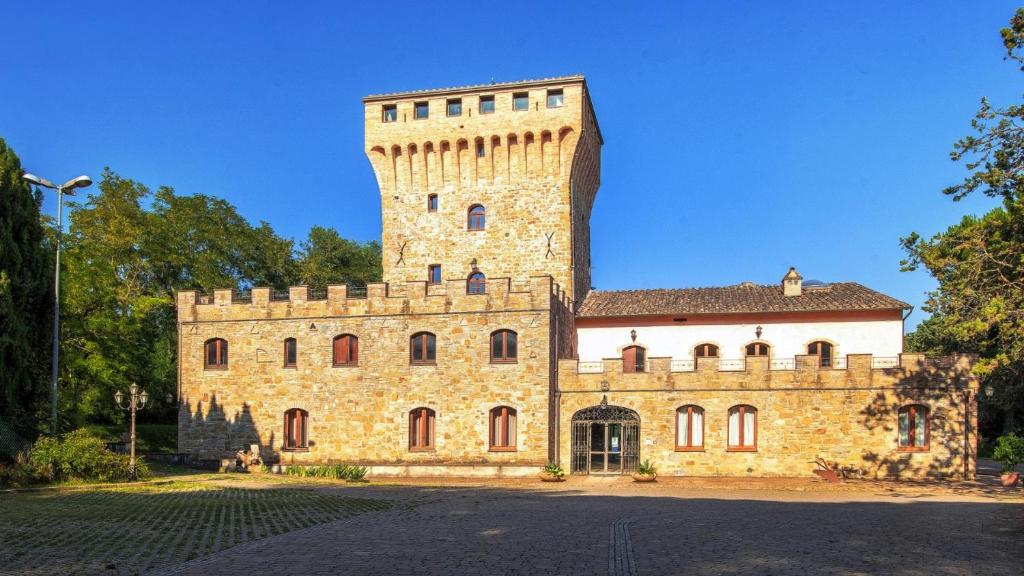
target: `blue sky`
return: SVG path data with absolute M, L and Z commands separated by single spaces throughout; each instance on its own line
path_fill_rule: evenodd
M 996 204 L 983 196 L 954 203 L 939 191 L 966 174 L 947 158 L 953 141 L 965 134 L 982 95 L 999 105 L 1020 100 L 1021 74 L 1003 58 L 998 33 L 1016 9 L 1011 2 L 677 2 L 664 4 L 515 2 L 374 3 L 170 2 L 40 2 L 9 3 L 0 78 L 0 136 L 16 149 L 26 169 L 57 181 L 85 172 L 97 178 L 105 166 L 150 186 L 169 185 L 182 194 L 205 193 L 227 198 L 250 220 L 268 220 L 280 234 L 300 239 L 312 225 L 328 225 L 359 241 L 380 238 L 379 194 L 363 148 L 361 96 L 371 93 L 585 73 L 605 139 L 602 183 L 592 218 L 594 285 L 600 289 L 726 285 L 746 280 L 773 284 L 793 264 L 809 279 L 858 281 L 917 306 L 909 326 L 926 317 L 919 308 L 933 282 L 924 272 L 899 273 L 899 238 L 914 230 L 930 236 L 969 213 L 981 213 Z

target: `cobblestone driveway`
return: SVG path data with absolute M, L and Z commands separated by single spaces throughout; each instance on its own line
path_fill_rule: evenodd
M 161 573 L 238 575 L 267 574 L 488 574 L 895 574 L 918 575 L 957 574 L 1024 574 L 1024 502 L 973 495 L 906 493 L 865 490 L 857 492 L 807 492 L 687 488 L 667 482 L 640 488 L 618 480 L 574 479 L 553 489 L 533 483 L 505 483 L 435 488 L 418 486 L 331 488 L 346 493 L 396 501 L 391 510 L 276 536 L 202 558 Z

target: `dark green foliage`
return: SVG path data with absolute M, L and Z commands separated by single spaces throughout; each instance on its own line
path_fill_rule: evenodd
M 930 293 L 924 308 L 933 316 L 907 337 L 908 349 L 932 353 L 973 352 L 981 355 L 975 371 L 995 393 L 991 399 L 981 395 L 981 427 L 983 433 L 1021 428 L 1024 424 L 1024 105 L 1017 104 L 995 109 L 985 99 L 972 123 L 974 133 L 955 143 L 951 156 L 954 161 L 964 161 L 970 174 L 960 183 L 944 190 L 956 200 L 976 192 L 1001 200 L 1002 205 L 981 216 L 967 216 L 959 223 L 927 240 L 914 233 L 901 241 L 910 257 L 902 263 L 905 271 L 924 266 L 938 281 L 938 289 Z M 1024 63 L 1024 9 L 1019 9 L 1001 34 L 1009 59 Z
M 21 437 L 34 439 L 39 411 L 45 412 L 48 384 L 51 327 L 53 262 L 40 216 L 41 197 L 22 178 L 23 171 L 19 159 L 4 141 L 0 138 L 0 420 L 5 422 Z
M 107 450 L 103 440 L 91 434 L 88 430 L 80 429 L 61 437 L 41 437 L 30 450 L 27 462 L 22 464 L 38 479 L 52 482 L 74 480 L 86 481 L 115 482 L 131 480 L 130 461 L 128 455 L 116 454 Z M 141 459 L 137 459 L 136 471 L 139 479 L 147 479 L 150 475 L 149 469 Z
M 997 439 L 993 452 L 993 458 L 1002 464 L 1004 472 L 1013 471 L 1017 465 L 1024 461 L 1024 438 L 1011 434 L 1006 434 Z
M 66 255 L 61 411 L 68 427 L 79 427 L 89 423 L 124 423 L 125 414 L 114 406 L 112 393 L 135 382 L 148 391 L 154 405 L 139 414 L 143 421 L 174 421 L 175 407 L 162 402 L 167 393 L 175 393 L 177 328 L 174 295 L 177 290 L 192 289 L 208 293 L 215 289 L 268 286 L 279 290 L 301 281 L 300 270 L 309 270 L 314 284 L 378 281 L 380 274 L 380 249 L 375 243 L 360 245 L 342 238 L 333 230 L 315 227 L 299 255 L 294 254 L 292 241 L 278 236 L 266 222 L 253 227 L 226 201 L 206 195 L 179 196 L 165 186 L 153 193 L 142 184 L 122 177 L 107 169 L 97 190 L 72 208 Z
M 136 424 L 136 445 L 138 453 L 177 453 L 177 424 Z M 119 442 L 126 438 L 128 430 L 128 425 L 102 425 L 93 424 L 83 427 L 106 442 Z
M 288 466 L 285 472 L 289 475 L 314 478 L 329 478 L 349 481 L 354 482 L 363 481 L 367 472 L 367 468 L 358 466 L 340 465 L 304 466 Z

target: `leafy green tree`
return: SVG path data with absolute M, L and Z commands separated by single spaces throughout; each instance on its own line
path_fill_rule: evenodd
M 983 407 L 998 414 L 1003 429 L 1012 429 L 1024 425 L 1024 106 L 1018 104 L 996 109 L 984 98 L 972 124 L 974 133 L 955 143 L 951 159 L 964 162 L 970 173 L 962 182 L 947 188 L 944 192 L 957 200 L 977 192 L 1001 200 L 1001 205 L 980 217 L 967 216 L 959 223 L 927 240 L 914 233 L 901 240 L 909 256 L 902 264 L 907 271 L 923 265 L 939 282 L 938 288 L 929 294 L 925 307 L 933 316 L 908 337 L 908 345 L 925 350 L 974 351 L 982 356 L 975 370 L 996 392 L 992 400 L 983 401 Z M 1009 59 L 1018 62 L 1024 72 L 1024 9 L 1018 9 L 1009 26 L 1000 32 Z
M 323 289 L 329 284 L 339 284 L 346 283 L 363 286 L 370 282 L 379 281 L 382 275 L 382 253 L 380 243 L 373 241 L 361 244 L 344 238 L 334 229 L 315 226 L 310 229 L 307 240 L 301 242 L 298 262 L 299 280 L 314 289 Z
M 41 196 L 22 179 L 23 173 L 19 159 L 4 140 L 0 138 L 0 417 L 21 434 L 30 438 L 35 436 L 40 411 L 44 412 L 47 397 L 51 331 L 53 262 L 40 215 Z

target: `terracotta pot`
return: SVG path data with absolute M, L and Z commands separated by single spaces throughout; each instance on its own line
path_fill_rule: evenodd
M 560 476 L 546 472 L 542 472 L 538 475 L 540 479 L 545 482 L 561 482 L 565 480 L 564 475 Z
M 1019 481 L 1021 473 L 1013 471 L 1015 472 L 1005 472 L 1000 475 L 1001 482 L 1002 487 L 1012 487 L 1016 486 Z
M 636 472 L 632 474 L 633 480 L 637 482 L 652 482 L 656 480 L 657 474 L 643 474 Z

